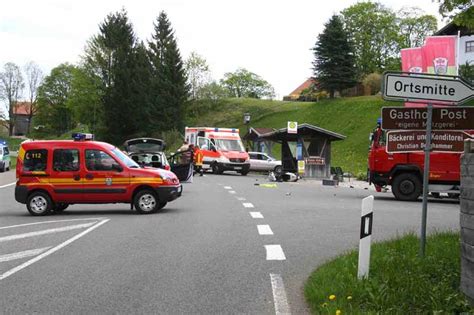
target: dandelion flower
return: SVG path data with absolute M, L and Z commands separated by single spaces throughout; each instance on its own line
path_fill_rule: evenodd
M 321 306 L 324 308 L 328 306 L 328 304 L 327 303 L 323 303 Z
M 336 296 L 333 294 L 329 296 L 329 300 L 333 301 L 334 300 L 336 299 Z
M 336 314 L 335 312 L 336 315 L 341 315 L 342 314 L 341 310 L 336 310 Z
M 347 296 L 347 300 L 352 300 L 352 296 Z

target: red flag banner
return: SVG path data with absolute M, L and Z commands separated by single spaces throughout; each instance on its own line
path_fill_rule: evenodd
M 427 69 L 426 73 L 432 73 L 442 75 L 456 75 L 457 73 L 456 50 L 457 36 L 431 36 L 426 38 L 425 44 L 422 48 Z

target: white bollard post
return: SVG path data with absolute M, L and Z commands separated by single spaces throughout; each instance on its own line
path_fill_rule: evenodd
M 358 270 L 358 279 L 368 278 L 369 272 L 370 261 L 371 241 L 372 228 L 373 218 L 373 206 L 374 196 L 372 195 L 367 197 L 362 200 L 361 220 L 360 239 L 359 247 Z

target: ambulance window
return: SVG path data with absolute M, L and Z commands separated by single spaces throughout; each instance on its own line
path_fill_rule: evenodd
M 8 155 L 9 154 L 9 150 L 8 147 L 4 147 L 4 155 Z
M 85 153 L 86 168 L 91 171 L 109 171 L 115 169 L 120 168 L 120 165 L 108 154 L 100 150 L 86 150 Z
M 72 149 L 58 149 L 54 150 L 53 157 L 53 169 L 60 172 L 65 171 L 79 171 L 79 151 Z
M 44 171 L 46 170 L 47 162 L 47 150 L 42 149 L 38 149 L 36 150 L 30 150 L 25 153 L 24 161 L 23 162 L 23 171 L 27 172 L 40 171 Z

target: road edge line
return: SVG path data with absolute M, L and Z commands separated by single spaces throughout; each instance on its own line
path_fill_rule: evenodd
M 273 297 L 275 310 L 275 314 L 279 315 L 282 314 L 291 314 L 283 281 L 281 275 L 271 273 L 270 275 Z

